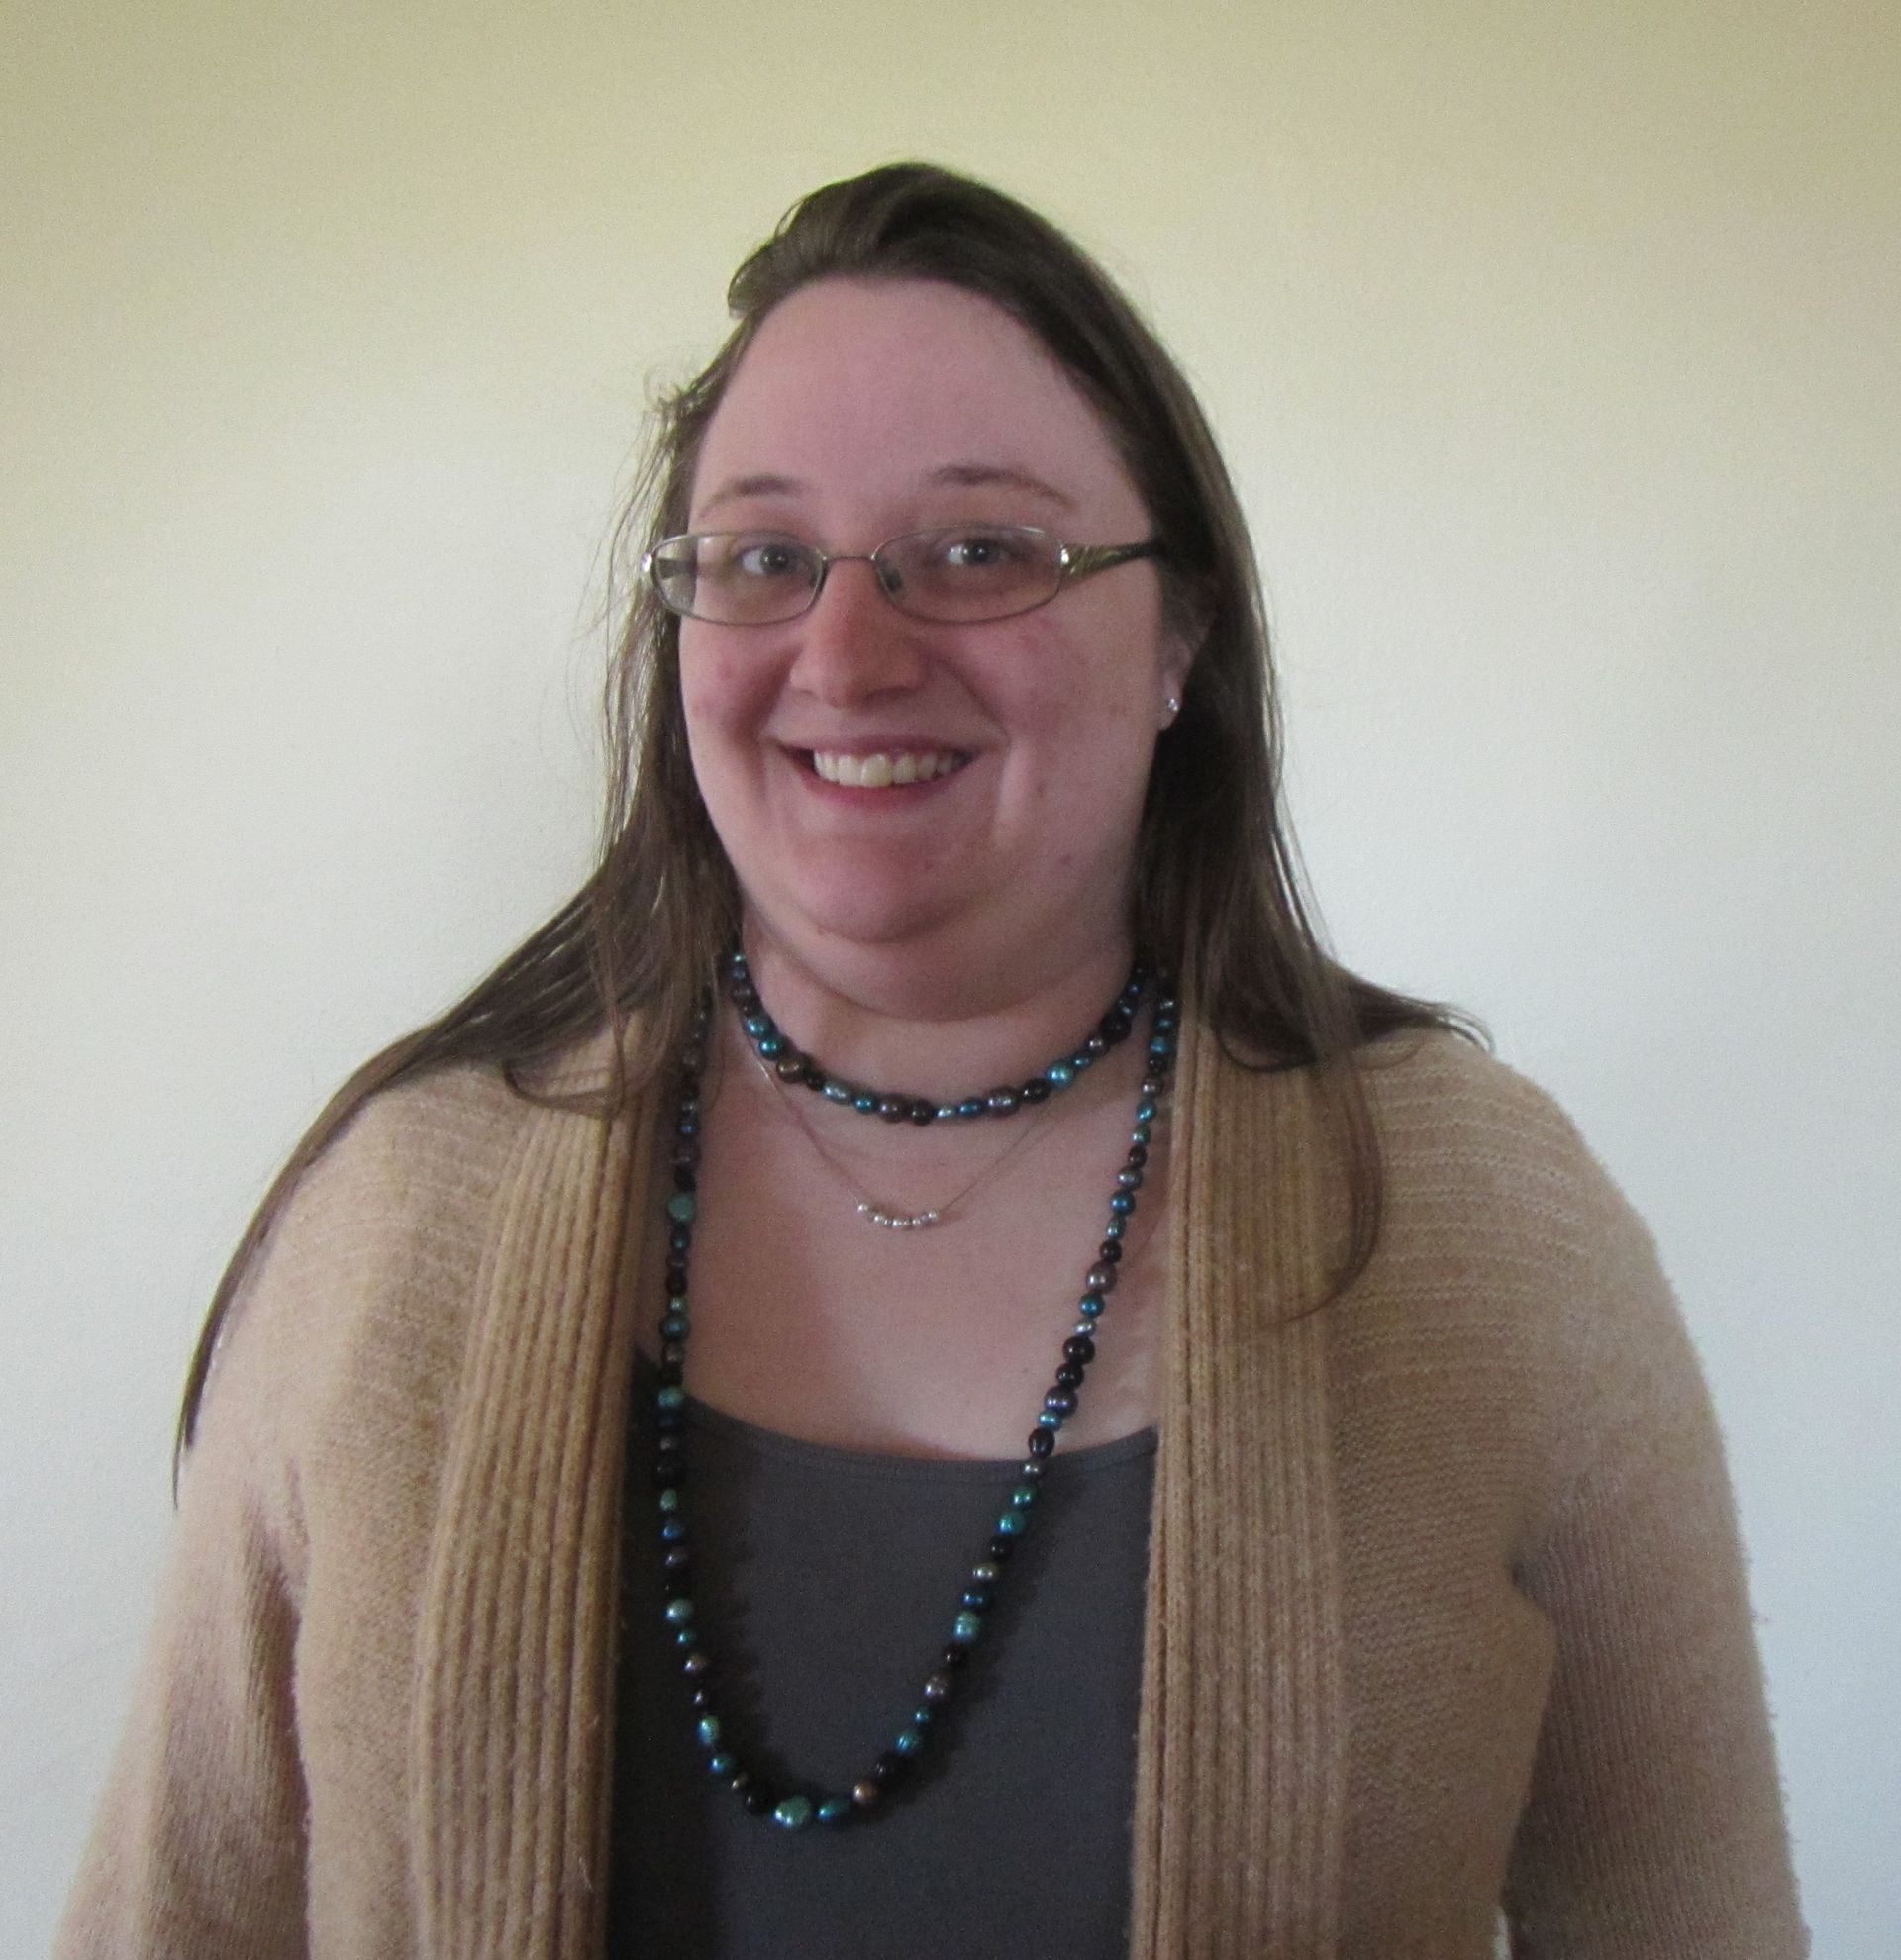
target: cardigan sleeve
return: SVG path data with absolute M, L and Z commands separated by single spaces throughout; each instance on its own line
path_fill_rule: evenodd
M 1548 1614 L 1555 1635 L 1555 1665 L 1527 1809 L 1516 1839 L 1505 1902 L 1517 1960 L 1794 1960 L 1806 1953 L 1733 1503 L 1719 1432 L 1697 1360 L 1645 1227 L 1592 1163 L 1597 1228 L 1577 1306 L 1586 1343 L 1572 1384 L 1578 1456 L 1561 1498 L 1519 1578 L 1524 1591 Z
M 134 1700 L 55 1944 L 55 1960 L 290 1960 L 305 1953 L 304 1791 L 295 1737 L 294 1679 L 300 1560 L 276 1343 L 248 1312 L 231 1323 L 203 1402 L 196 1439 L 185 1464 L 167 1570 Z

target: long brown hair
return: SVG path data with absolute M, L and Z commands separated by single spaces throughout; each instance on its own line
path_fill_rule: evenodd
M 1399 1029 L 1471 1028 L 1451 1010 L 1376 987 L 1340 966 L 1323 948 L 1310 912 L 1281 800 L 1281 733 L 1258 577 L 1240 504 L 1201 408 L 1175 362 L 1101 267 L 1051 222 L 996 189 L 929 165 L 899 163 L 820 188 L 798 202 L 734 276 L 727 295 L 736 326 L 704 371 L 661 402 L 619 539 L 624 553 L 685 529 L 693 473 L 706 428 L 762 321 L 790 293 L 821 278 L 934 279 L 979 295 L 1007 311 L 1043 344 L 1101 415 L 1151 514 L 1171 621 L 1197 647 L 1178 718 L 1159 739 L 1143 817 L 1136 876 L 1136 931 L 1140 941 L 1192 979 L 1197 1006 L 1228 1049 L 1260 1067 L 1316 1067 L 1327 1084 L 1349 1163 L 1350 1228 L 1335 1293 L 1364 1267 L 1378 1232 L 1381 1166 L 1367 1099 L 1352 1059 L 1367 1042 Z M 533 1066 L 589 1033 L 613 1029 L 614 1078 L 600 1109 L 612 1116 L 684 1035 L 700 986 L 739 926 L 739 893 L 692 777 L 678 680 L 678 623 L 644 582 L 636 585 L 609 676 L 610 782 L 599 861 L 581 891 L 446 1014 L 372 1057 L 336 1093 L 272 1183 L 220 1281 L 189 1370 L 178 1426 L 178 1454 L 188 1448 L 219 1329 L 240 1279 L 304 1171 L 367 1099 L 396 1082 L 450 1062 L 494 1065 L 524 1095 Z

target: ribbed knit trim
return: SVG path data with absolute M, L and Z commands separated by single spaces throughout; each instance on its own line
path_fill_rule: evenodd
M 1314 1960 L 1336 1952 L 1346 1799 L 1339 1552 L 1322 1314 L 1307 1314 L 1325 1286 L 1328 1223 L 1321 1213 L 1316 1157 L 1324 1144 L 1306 1072 L 1243 1078 L 1202 1024 L 1186 1018 L 1173 1124 L 1171 1280 L 1154 1510 L 1133 1854 L 1132 1955 L 1139 1960 L 1184 1955 Z M 1258 1185 L 1234 1175 L 1235 1165 L 1262 1167 Z
M 477 1285 L 457 1421 L 450 1438 L 424 1595 L 412 1766 L 422 1950 L 462 1960 L 591 1960 L 602 1944 L 621 1459 L 633 1341 L 628 1289 L 616 1286 L 631 1189 L 645 1189 L 649 1127 L 542 1110 L 531 1121 L 500 1206 L 500 1224 Z

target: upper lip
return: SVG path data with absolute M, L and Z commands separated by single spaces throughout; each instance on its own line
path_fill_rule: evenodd
M 939 737 L 904 735 L 863 735 L 799 742 L 785 741 L 781 745 L 797 753 L 818 753 L 857 756 L 934 753 L 945 753 L 967 757 L 973 752 L 969 745 Z

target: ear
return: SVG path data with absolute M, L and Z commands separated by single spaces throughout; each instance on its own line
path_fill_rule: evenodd
M 1187 622 L 1167 628 L 1160 650 L 1157 716 L 1159 729 L 1166 730 L 1177 718 L 1202 637 L 1198 624 L 1191 632 Z

